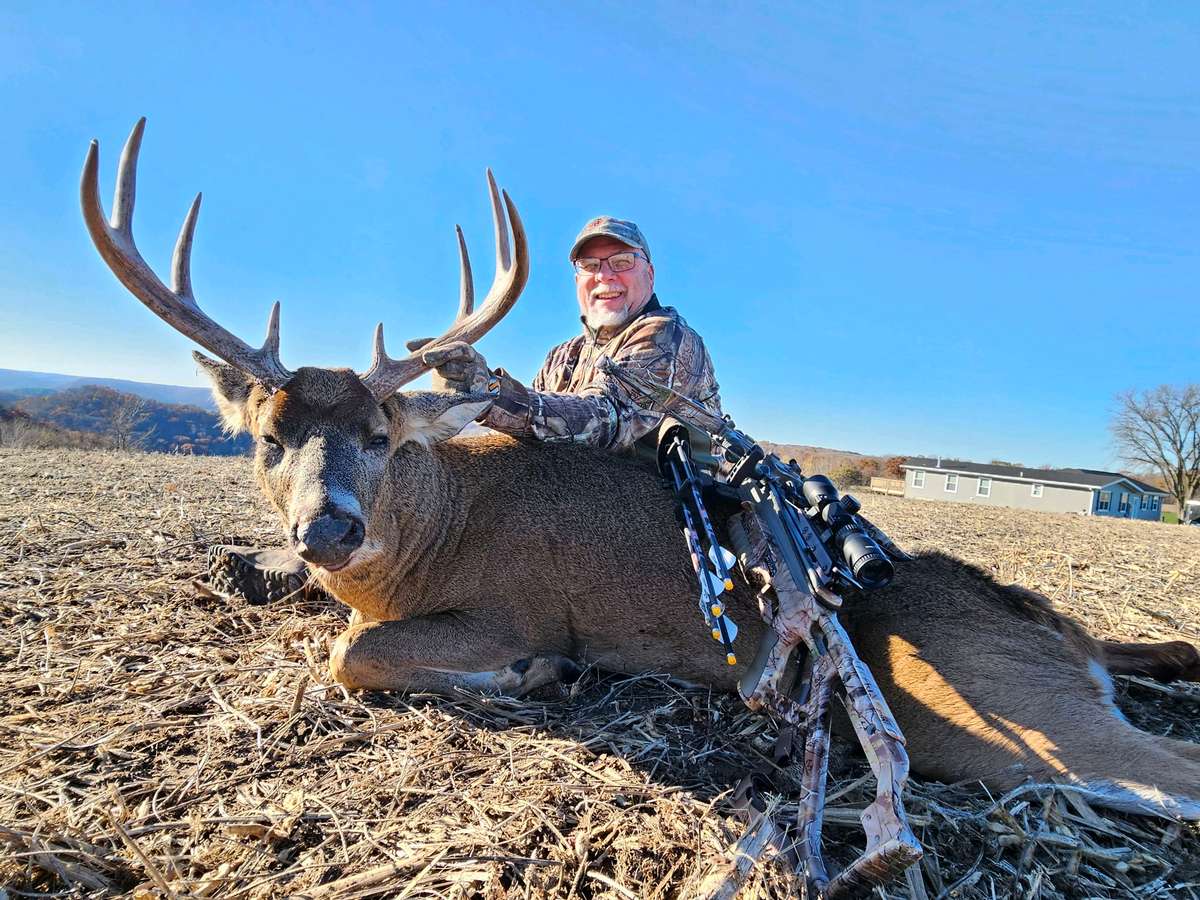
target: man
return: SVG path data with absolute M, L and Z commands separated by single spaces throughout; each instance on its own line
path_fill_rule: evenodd
M 490 372 L 483 357 L 473 347 L 459 343 L 425 355 L 425 361 L 434 365 L 445 389 L 483 392 L 491 382 L 497 401 L 479 420 L 484 425 L 514 436 L 553 442 L 575 442 L 609 450 L 627 449 L 657 426 L 663 416 L 642 409 L 625 388 L 598 370 L 597 363 L 603 356 L 657 378 L 720 414 L 720 400 L 712 363 L 700 337 L 673 308 L 661 306 L 654 292 L 654 268 L 646 240 L 635 223 L 604 216 L 587 222 L 570 251 L 584 333 L 552 349 L 528 390 L 502 370 Z
M 426 352 L 424 361 L 434 367 L 434 389 L 492 393 L 496 400 L 478 421 L 491 428 L 521 438 L 552 442 L 575 442 L 613 451 L 628 450 L 656 429 L 663 416 L 647 410 L 622 386 L 596 367 L 603 356 L 665 383 L 720 415 L 719 389 L 710 358 L 700 337 L 673 308 L 661 306 L 654 292 L 654 269 L 647 240 L 635 223 L 602 215 L 588 222 L 577 236 L 570 253 L 584 333 L 551 350 L 529 389 L 501 369 L 490 370 L 482 354 L 464 342 Z M 210 574 L 217 591 L 245 596 L 251 603 L 261 603 L 301 590 L 307 575 L 302 562 L 288 551 L 221 546 L 210 549 Z M 414 351 L 431 339 L 410 342 Z

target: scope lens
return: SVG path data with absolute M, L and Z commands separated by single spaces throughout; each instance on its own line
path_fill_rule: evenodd
M 877 589 L 884 587 L 891 582 L 894 572 L 894 568 L 890 561 L 884 557 L 880 556 L 860 560 L 854 569 L 856 578 L 868 588 Z
M 844 530 L 838 534 L 841 539 L 843 557 L 856 578 L 868 589 L 878 589 L 887 585 L 894 575 L 894 567 L 886 555 L 874 540 L 860 531 Z

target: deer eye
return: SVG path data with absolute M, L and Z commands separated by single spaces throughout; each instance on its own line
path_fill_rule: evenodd
M 266 444 L 276 447 L 280 447 L 281 445 L 279 441 L 272 435 L 263 433 L 261 436 L 261 440 Z
M 389 436 L 386 434 L 380 434 L 371 437 L 368 442 L 369 447 L 377 449 L 386 447 L 389 443 Z

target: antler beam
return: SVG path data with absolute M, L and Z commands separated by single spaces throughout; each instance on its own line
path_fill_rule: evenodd
M 121 283 L 148 308 L 174 328 L 214 354 L 271 389 L 282 387 L 293 375 L 279 360 L 279 303 L 275 303 L 270 312 L 266 338 L 262 348 L 252 348 L 206 315 L 199 307 L 193 294 L 190 270 L 190 256 L 201 197 L 198 193 L 186 216 L 175 246 L 172 262 L 172 284 L 170 289 L 158 278 L 137 249 L 131 230 L 136 190 L 137 161 L 146 120 L 143 116 L 135 125 L 124 147 L 119 164 L 111 223 L 106 219 L 99 195 L 99 144 L 92 140 L 81 177 L 80 193 L 83 216 L 97 250 Z
M 498 190 L 490 168 L 487 177 L 493 215 L 496 245 L 496 269 L 492 285 L 482 304 L 474 308 L 474 291 L 470 260 L 461 230 L 456 228 L 460 248 L 461 274 L 460 306 L 454 324 L 443 335 L 424 345 L 404 359 L 395 360 L 388 357 L 385 351 L 382 322 L 377 326 L 374 339 L 374 354 L 371 367 L 359 377 L 377 399 L 383 399 L 432 368 L 422 359 L 427 352 L 454 342 L 474 343 L 491 329 L 515 304 L 528 279 L 529 261 L 526 236 L 518 211 L 507 193 Z M 509 247 L 509 221 L 511 225 L 513 253 Z
M 121 283 L 144 305 L 178 331 L 270 389 L 279 389 L 294 375 L 279 360 L 279 303 L 271 307 L 265 344 L 255 350 L 202 312 L 194 297 L 190 269 L 190 256 L 201 198 L 198 193 L 185 218 L 173 253 L 170 289 L 158 277 L 137 250 L 132 230 L 138 156 L 145 125 L 143 117 L 134 127 L 126 143 L 119 164 L 111 221 L 107 220 L 99 196 L 99 142 L 92 141 L 84 166 L 80 189 L 83 216 L 97 250 Z M 452 328 L 404 359 L 392 360 L 385 351 L 382 322 L 375 331 L 373 364 L 361 377 L 365 385 L 380 401 L 431 368 L 423 359 L 426 352 L 456 342 L 473 343 L 489 331 L 515 304 L 529 277 L 528 247 L 523 224 L 509 195 L 498 190 L 490 169 L 487 175 L 495 232 L 497 265 L 492 285 L 482 304 L 476 309 L 471 265 L 461 229 L 456 228 L 460 250 L 461 278 L 459 310 Z

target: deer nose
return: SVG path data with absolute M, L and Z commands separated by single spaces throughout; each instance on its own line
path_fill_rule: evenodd
M 363 542 L 365 527 L 361 518 L 346 511 L 335 509 L 324 512 L 313 518 L 299 522 L 293 528 L 295 551 L 302 559 L 315 565 L 330 569 L 337 569 L 346 563 L 351 555 Z

